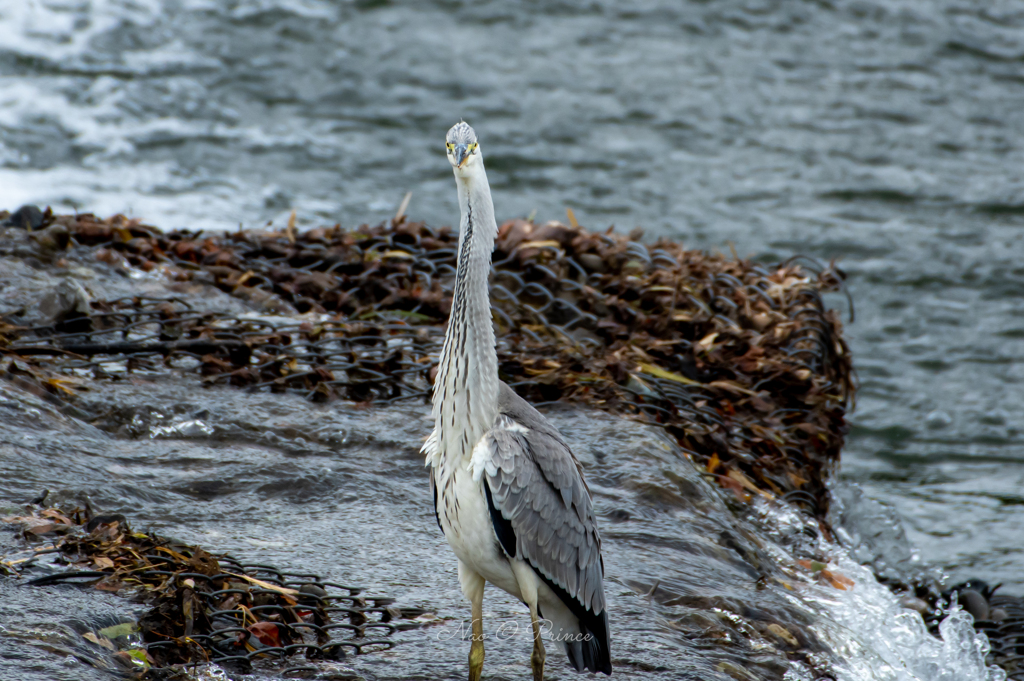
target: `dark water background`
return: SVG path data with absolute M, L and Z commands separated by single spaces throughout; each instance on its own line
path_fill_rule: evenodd
M 842 475 L 898 509 L 921 556 L 959 577 L 980 576 L 1024 594 L 1024 396 L 1024 242 L 1024 2 L 1009 0 L 737 0 L 674 2 L 332 2 L 312 0 L 77 0 L 0 0 L 0 205 L 11 209 L 28 201 L 101 213 L 130 212 L 162 227 L 223 228 L 282 220 L 294 207 L 301 225 L 374 221 L 390 216 L 407 190 L 413 192 L 409 215 L 445 225 L 457 221 L 454 186 L 442 150 L 443 133 L 463 116 L 481 136 L 499 218 L 563 219 L 568 206 L 588 228 L 645 226 L 647 234 L 774 259 L 798 253 L 842 261 L 857 305 L 857 322 L 848 328 L 862 385 Z

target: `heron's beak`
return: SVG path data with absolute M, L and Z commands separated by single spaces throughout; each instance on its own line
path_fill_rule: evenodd
M 469 156 L 468 144 L 459 144 L 454 146 L 453 154 L 457 167 L 461 168 Z

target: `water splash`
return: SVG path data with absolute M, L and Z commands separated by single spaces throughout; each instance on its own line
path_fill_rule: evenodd
M 821 538 L 815 543 L 800 540 L 815 524 L 791 508 L 764 501 L 757 508 L 759 520 L 767 533 L 779 542 L 776 551 L 782 550 L 781 545 L 798 545 L 798 554 L 812 547 L 814 552 L 828 557 L 827 571 L 853 580 L 853 585 L 844 590 L 812 583 L 800 592 L 799 600 L 818 615 L 812 629 L 829 645 L 834 655 L 831 666 L 840 681 L 1005 681 L 1007 675 L 1000 668 L 986 666 L 985 659 L 990 647 L 985 635 L 974 630 L 972 617 L 954 604 L 940 624 L 940 638 L 933 637 L 919 613 L 902 606 L 896 596 L 876 579 L 871 569 L 854 559 L 857 546 L 846 548 Z M 912 552 L 904 543 L 893 540 L 898 556 L 910 556 Z M 900 537 L 898 525 L 880 531 L 886 538 Z M 795 670 L 790 678 L 802 681 L 801 671 Z

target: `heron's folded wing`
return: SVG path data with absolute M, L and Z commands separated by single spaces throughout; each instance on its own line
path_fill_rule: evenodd
M 545 422 L 526 425 L 505 414 L 500 414 L 474 453 L 473 462 L 476 473 L 485 478 L 490 501 L 514 532 L 514 547 L 505 544 L 511 539 L 507 531 L 499 537 L 506 551 L 532 565 L 535 570 L 595 616 L 604 611 L 603 572 L 600 551 L 600 540 L 590 498 L 577 462 L 557 432 Z

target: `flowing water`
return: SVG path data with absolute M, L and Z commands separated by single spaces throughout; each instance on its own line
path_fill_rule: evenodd
M 73 505 L 87 498 L 97 508 L 130 514 L 136 524 L 191 543 L 231 549 L 248 560 L 366 587 L 370 595 L 394 595 L 402 606 L 417 606 L 439 616 L 430 627 L 394 634 L 400 644 L 391 651 L 322 664 L 320 678 L 463 679 L 467 645 L 460 637 L 468 610 L 457 585 L 456 565 L 437 529 L 419 447 L 430 424 L 428 405 L 357 410 L 336 404 L 317 406 L 295 395 L 254 394 L 230 388 L 198 389 L 198 378 L 142 375 L 131 380 L 88 384 L 75 405 L 75 419 L 15 386 L 0 383 L 0 455 L 7 477 L 0 485 L 0 498 L 27 500 L 44 487 L 51 489 L 50 503 Z M 741 679 L 813 680 L 816 670 L 835 669 L 840 679 L 889 681 L 985 679 L 984 652 L 965 612 L 951 617 L 941 641 L 930 636 L 918 614 L 901 610 L 892 595 L 863 568 L 816 536 L 815 524 L 795 511 L 766 501 L 753 516 L 708 483 L 666 436 L 656 429 L 597 412 L 565 409 L 549 413 L 586 468 L 595 505 L 603 521 L 603 545 L 618 678 Z M 80 634 L 140 613 L 141 606 L 73 586 L 30 587 L 5 578 L 0 581 L 0 678 L 81 680 L 110 678 L 103 650 L 85 643 Z M 511 679 L 528 675 L 529 642 L 522 606 L 504 593 L 488 590 L 484 612 L 488 678 Z M 816 548 L 832 555 L 833 569 L 856 582 L 848 591 L 817 583 L 792 558 Z M 574 678 L 554 644 L 549 644 L 548 679 Z M 783 651 L 798 643 L 811 655 L 791 663 Z M 0 553 L 18 547 L 10 532 L 0 536 Z M 246 678 L 281 679 L 269 669 Z M 0 512 L 16 513 L 18 505 L 0 502 Z
M 106 213 L 131 212 L 163 227 L 223 229 L 283 220 L 294 207 L 301 225 L 374 221 L 391 215 L 407 191 L 414 192 L 408 213 L 440 225 L 456 221 L 455 192 L 441 146 L 445 129 L 463 116 L 481 135 L 499 217 L 563 218 L 567 206 L 589 228 L 645 226 L 648 234 L 775 260 L 799 252 L 843 263 L 857 307 L 857 320 L 848 329 L 862 386 L 841 476 L 896 509 L 920 558 L 958 579 L 977 576 L 1024 595 L 1024 469 L 1022 396 L 1024 341 L 1024 178 L 1024 2 L 1015 0 L 735 0 L 675 2 L 389 2 L 385 0 L 0 0 L 0 206 L 11 209 L 28 202 Z M 183 508 L 140 506 L 153 524 L 193 522 L 198 540 L 224 527 L 223 545 L 246 545 L 245 525 L 182 516 Z M 305 472 L 310 492 L 326 507 L 337 489 Z M 71 489 L 77 472 L 57 481 Z

